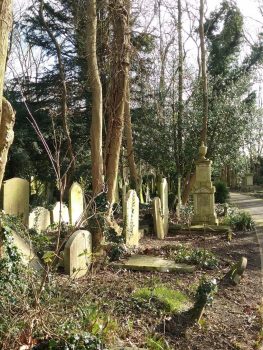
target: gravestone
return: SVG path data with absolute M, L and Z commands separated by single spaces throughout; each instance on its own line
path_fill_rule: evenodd
M 69 222 L 69 211 L 67 206 L 63 203 L 62 204 L 60 209 L 60 202 L 57 202 L 54 207 L 51 213 L 52 219 L 52 223 L 54 224 L 58 224 L 59 222 L 60 214 L 61 216 L 61 222 L 68 224 Z M 61 215 L 60 213 L 61 210 Z
M 163 239 L 165 238 L 164 229 L 162 212 L 161 201 L 159 197 L 155 197 L 152 203 L 154 228 L 154 232 L 156 235 L 158 239 Z
M 80 185 L 76 182 L 74 182 L 70 188 L 69 193 L 69 207 L 70 223 L 71 225 L 75 225 L 78 223 L 82 216 L 84 209 L 84 198 L 83 191 Z
M 123 220 L 125 223 L 126 215 L 126 202 L 127 190 L 127 186 L 128 188 L 127 184 L 124 184 L 122 188 L 122 208 L 123 216 Z
M 85 230 L 78 230 L 71 235 L 65 246 L 64 251 L 64 264 L 65 272 L 71 276 L 69 277 L 79 278 L 85 275 L 88 270 L 92 260 L 92 236 L 90 232 Z
M 25 225 L 28 225 L 29 207 L 29 183 L 27 180 L 18 178 L 13 178 L 3 182 L 1 193 L 1 209 L 7 214 L 22 217 L 22 220 Z
M 125 219 L 124 232 L 126 240 L 126 245 L 131 248 L 133 247 L 137 247 L 139 243 L 139 236 L 140 238 L 139 231 L 139 200 L 138 198 L 135 190 L 129 190 L 127 194 L 125 213 Z
M 163 222 L 163 226 L 164 236 L 167 236 L 168 232 L 169 211 L 168 202 L 168 184 L 166 179 L 164 178 L 162 178 L 160 185 L 160 196 L 162 212 Z
M 246 270 L 247 264 L 247 258 L 245 257 L 241 257 L 241 259 L 235 264 L 231 267 L 230 271 L 226 274 L 225 279 L 227 279 L 231 281 L 234 285 L 238 285 L 240 282 L 245 270 Z
M 247 174 L 246 173 L 246 177 L 245 179 L 247 188 L 248 187 L 254 186 L 253 185 L 253 174 L 251 173 Z
M 38 232 L 40 232 L 46 230 L 51 223 L 50 216 L 50 211 L 47 209 L 43 207 L 37 207 L 33 209 L 29 216 L 29 228 L 33 228 Z
M 148 183 L 146 184 L 145 197 L 145 203 L 148 204 L 149 204 L 151 199 L 150 196 L 150 189 Z
M 212 162 L 204 157 L 206 156 L 207 148 L 202 141 L 202 144 L 199 148 L 199 159 L 196 163 L 196 179 L 194 187 L 193 195 L 194 203 L 194 215 L 192 220 L 192 224 L 195 225 L 203 224 L 218 225 L 218 221 L 217 216 L 215 210 L 215 198 L 214 196 L 215 192 L 215 188 L 212 183 L 211 178 L 211 166 Z

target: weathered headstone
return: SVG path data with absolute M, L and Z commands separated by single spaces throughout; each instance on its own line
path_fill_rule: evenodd
M 84 210 L 84 198 L 83 191 L 80 185 L 76 182 L 74 182 L 70 188 L 69 193 L 69 206 L 70 224 L 72 225 L 76 225 L 79 221 L 80 220 Z
M 50 216 L 50 211 L 47 209 L 43 207 L 37 207 L 33 209 L 29 216 L 29 228 L 33 228 L 37 231 L 40 232 L 46 230 L 51 223 Z
M 231 267 L 230 271 L 226 274 L 225 279 L 229 279 L 232 283 L 236 285 L 240 283 L 242 277 L 245 270 L 246 270 L 247 264 L 247 259 L 246 257 L 242 257 L 238 262 Z
M 15 232 L 12 232 L 13 240 L 13 244 L 17 247 L 18 251 L 21 255 L 22 262 L 26 265 L 27 265 L 37 271 L 43 270 L 43 268 L 41 264 L 39 259 L 35 253 L 32 246 L 31 242 L 26 240 L 20 236 L 20 235 Z
M 167 236 L 168 232 L 169 213 L 168 200 L 168 184 L 166 179 L 164 177 L 161 181 L 160 186 L 160 196 L 162 212 L 163 222 L 163 226 L 164 236 Z
M 65 246 L 64 251 L 64 264 L 65 272 L 72 277 L 77 278 L 84 276 L 87 272 L 91 263 L 92 259 L 92 234 L 88 231 L 83 230 L 79 230 L 71 235 Z
M 59 222 L 61 216 L 61 222 L 68 224 L 69 222 L 69 211 L 67 206 L 63 203 L 60 206 L 60 202 L 57 202 L 54 207 L 51 213 L 52 215 L 52 223 L 56 224 L 60 223 Z
M 139 200 L 138 198 L 135 190 L 129 190 L 127 194 L 127 199 L 125 211 L 126 211 L 125 218 L 124 232 L 126 240 L 126 245 L 131 248 L 133 247 L 137 247 L 139 243 Z
M 18 216 L 21 216 L 24 224 L 28 226 L 29 206 L 29 183 L 27 180 L 18 178 L 13 178 L 3 182 L 1 193 L 1 209 L 7 214 Z
M 164 239 L 165 237 L 163 221 L 162 209 L 161 205 L 161 201 L 159 197 L 155 197 L 153 200 L 152 204 L 153 208 L 153 215 L 154 227 L 154 231 L 158 239 Z
M 125 223 L 126 215 L 126 202 L 127 190 L 127 186 L 128 188 L 127 184 L 124 184 L 122 188 L 122 208 L 123 216 L 123 220 Z
M 202 144 L 199 148 L 199 159 L 196 163 L 196 179 L 194 187 L 193 197 L 194 201 L 194 215 L 192 221 L 192 225 L 204 224 L 217 225 L 218 223 L 217 216 L 215 210 L 215 199 L 214 195 L 215 191 L 215 188 L 212 183 L 211 178 L 211 166 L 212 162 L 204 157 L 206 156 L 207 148 L 202 141 Z

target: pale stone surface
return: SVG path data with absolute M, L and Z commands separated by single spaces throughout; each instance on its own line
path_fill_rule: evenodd
M 163 221 L 162 210 L 161 205 L 161 201 L 159 197 L 155 197 L 153 200 L 152 204 L 153 208 L 153 216 L 154 228 L 154 232 L 156 235 L 158 239 L 164 239 L 165 237 Z
M 28 226 L 29 206 L 29 183 L 27 180 L 18 178 L 13 178 L 3 182 L 1 193 L 1 209 L 7 214 L 18 216 L 21 216 L 24 224 Z
M 14 243 L 21 255 L 23 263 L 38 271 L 43 269 L 39 259 L 33 250 L 31 243 L 22 238 L 22 237 L 15 232 L 11 233 L 13 234 Z
M 132 270 L 143 271 L 148 271 L 171 272 L 192 272 L 195 270 L 195 266 L 191 265 L 183 264 L 178 264 L 171 260 L 166 260 L 160 257 L 145 255 L 134 255 L 121 263 L 113 263 L 112 266 L 120 268 L 124 268 Z
M 129 190 L 127 194 L 127 199 L 125 211 L 126 211 L 125 218 L 124 232 L 126 241 L 126 245 L 131 248 L 133 247 L 137 247 L 139 243 L 139 237 L 140 239 L 139 230 L 139 200 L 138 198 L 135 190 Z
M 127 188 L 127 184 L 124 184 L 122 188 L 122 206 L 123 218 L 124 223 L 126 219 L 126 204 Z
M 61 222 L 63 222 L 67 224 L 69 223 L 69 211 L 67 206 L 66 206 L 63 202 L 60 209 L 60 203 L 61 202 L 57 202 L 54 207 L 51 214 L 52 218 L 52 223 L 58 224 L 59 222 L 60 214 L 60 210 L 61 208 Z
M 166 179 L 164 178 L 163 178 L 160 184 L 160 196 L 162 212 L 163 220 L 163 226 L 164 236 L 167 236 L 168 232 L 169 213 L 168 202 L 168 184 Z
M 148 204 L 149 204 L 151 199 L 150 196 L 150 189 L 148 184 L 148 182 L 146 186 L 145 197 L 145 203 Z
M 252 186 L 253 186 L 253 174 L 246 174 L 246 186 L 249 186 L 247 187 Z
M 70 188 L 69 193 L 69 207 L 70 223 L 71 225 L 75 225 L 78 223 L 82 216 L 84 209 L 84 196 L 83 191 L 80 185 L 76 182 L 74 182 Z
M 193 193 L 194 205 L 194 214 L 192 222 L 193 225 L 202 224 L 217 225 L 218 222 L 215 210 L 215 197 L 214 199 L 215 188 L 212 183 L 211 178 L 211 166 L 212 162 L 204 157 L 206 153 L 206 148 L 204 151 L 204 145 L 202 145 L 199 150 L 200 159 L 196 163 L 196 180 Z
M 33 210 L 29 215 L 29 228 L 33 228 L 37 231 L 40 232 L 46 230 L 51 223 L 50 215 L 50 211 L 47 209 L 43 207 L 37 207 L 33 209 Z
M 72 277 L 77 278 L 84 276 L 87 272 L 91 263 L 92 257 L 92 236 L 90 232 L 85 230 L 79 230 L 71 235 L 65 246 L 64 251 L 64 264 L 65 272 Z

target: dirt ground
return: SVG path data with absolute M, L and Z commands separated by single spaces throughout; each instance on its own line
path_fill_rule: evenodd
M 153 272 L 134 272 L 123 270 L 117 270 L 107 267 L 86 277 L 81 281 L 81 285 L 90 285 L 87 292 L 94 301 L 102 300 L 107 301 L 102 306 L 104 311 L 113 319 L 117 320 L 119 327 L 118 334 L 122 345 L 133 346 L 140 348 L 148 348 L 146 344 L 149 337 L 162 338 L 166 347 L 160 347 L 160 349 L 197 350 L 260 349 L 262 324 L 261 313 L 262 284 L 261 279 L 261 263 L 258 242 L 257 244 L 255 233 L 237 233 L 229 243 L 224 234 L 206 234 L 183 232 L 166 238 L 164 241 L 158 241 L 152 237 L 144 238 L 140 245 L 142 253 L 165 255 L 165 250 L 161 247 L 177 245 L 181 243 L 194 247 L 204 247 L 212 251 L 220 260 L 220 268 L 213 270 L 206 270 L 198 268 L 193 274 L 172 274 Z M 241 282 L 237 287 L 224 283 L 219 283 L 219 289 L 211 307 L 206 308 L 200 324 L 190 324 L 184 318 L 183 314 L 175 316 L 168 315 L 152 305 L 145 303 L 140 305 L 135 303 L 132 297 L 133 291 L 144 286 L 151 287 L 158 285 L 166 286 L 183 292 L 193 300 L 194 294 L 202 276 L 209 279 L 216 278 L 218 282 L 225 275 L 232 263 L 236 262 L 242 255 L 248 258 L 248 264 L 247 269 Z

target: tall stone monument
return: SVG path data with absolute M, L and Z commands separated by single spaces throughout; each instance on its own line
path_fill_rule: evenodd
M 138 198 L 135 190 L 129 190 L 127 194 L 126 204 L 125 211 L 126 209 L 125 219 L 125 223 L 124 232 L 126 240 L 126 243 L 127 247 L 131 248 L 138 247 L 140 235 L 139 234 L 139 200 Z
M 212 161 L 205 158 L 207 152 L 207 148 L 203 142 L 199 148 L 199 159 L 196 163 L 196 179 L 193 192 L 194 204 L 194 214 L 192 222 L 193 225 L 202 224 L 218 225 L 217 217 L 215 211 L 215 200 L 214 196 L 215 192 L 215 188 L 212 183 L 211 178 L 211 167 Z

